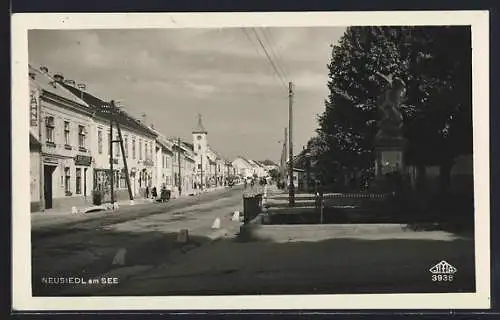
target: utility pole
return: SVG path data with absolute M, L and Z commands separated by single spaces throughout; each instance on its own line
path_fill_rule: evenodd
M 113 159 L 113 116 L 114 118 L 113 110 L 113 106 L 115 105 L 110 105 L 110 112 L 109 110 L 110 117 L 109 122 L 110 120 L 110 125 L 109 146 L 109 153 L 110 173 L 110 183 L 111 199 L 111 203 L 114 204 L 114 180 Z
M 204 155 L 200 154 L 200 182 L 201 190 L 205 189 L 204 188 L 203 183 L 203 156 Z
M 178 139 L 178 173 L 179 177 L 178 182 L 179 183 L 178 185 L 179 197 L 181 194 L 182 188 L 181 167 L 181 141 L 179 137 Z
M 287 177 L 286 179 L 287 173 L 287 166 L 286 161 L 287 153 L 288 135 L 287 128 L 284 128 L 284 137 L 282 149 L 282 153 L 281 158 L 282 156 L 281 170 L 283 186 L 284 189 L 287 183 Z
M 40 211 L 43 212 L 45 211 L 45 196 L 44 169 L 42 148 L 43 144 L 42 135 L 42 126 L 43 122 L 42 111 L 39 98 L 35 96 L 38 92 L 34 93 L 34 98 L 37 104 L 38 126 L 38 133 L 40 146 L 39 153 L 39 160 L 40 172 L 39 176 L 40 202 Z
M 215 178 L 215 187 L 219 186 L 218 185 L 218 178 L 217 174 L 218 168 L 217 160 L 216 159 L 214 167 L 215 175 L 214 174 Z
M 289 173 L 289 206 L 294 208 L 295 204 L 295 190 L 293 178 L 293 112 L 292 108 L 293 100 L 293 86 L 292 82 L 289 82 L 289 169 L 288 167 Z
M 118 133 L 119 139 L 118 141 L 120 145 L 122 157 L 124 165 L 125 175 L 129 196 L 129 200 L 133 200 L 133 196 L 130 183 L 130 178 L 128 172 L 128 167 L 126 157 L 125 148 L 123 144 L 123 140 L 119 123 L 119 121 L 116 121 L 116 125 Z M 115 107 L 115 102 L 111 101 L 111 107 L 114 111 Z
M 123 141 L 119 124 L 119 120 L 116 120 L 114 114 L 116 106 L 113 100 L 109 103 L 109 106 L 104 106 L 109 108 L 110 133 L 109 150 L 110 172 L 110 182 L 111 198 L 111 202 L 113 205 L 115 201 L 114 192 L 114 170 L 113 147 L 113 143 L 118 142 L 120 145 L 122 158 L 124 163 L 125 176 L 130 200 L 133 200 L 133 198 L 128 171 L 128 169 Z M 118 135 L 118 139 L 116 140 L 113 139 L 113 123 L 115 121 Z

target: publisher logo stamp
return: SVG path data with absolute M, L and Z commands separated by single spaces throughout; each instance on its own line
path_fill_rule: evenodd
M 444 260 L 435 265 L 429 270 L 432 274 L 431 278 L 433 282 L 449 282 L 453 281 L 455 273 L 457 272 L 457 269 L 453 266 Z

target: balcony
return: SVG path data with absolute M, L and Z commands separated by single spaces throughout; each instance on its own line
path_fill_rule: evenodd
M 85 147 L 79 146 L 79 151 L 82 152 L 87 152 L 87 149 Z
M 71 145 L 65 144 L 64 147 L 66 150 L 72 150 L 72 146 Z
M 46 146 L 54 148 L 56 147 L 56 144 L 54 142 L 50 141 L 46 141 Z

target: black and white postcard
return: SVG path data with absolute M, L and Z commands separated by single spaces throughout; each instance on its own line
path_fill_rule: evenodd
M 114 310 L 155 309 L 197 310 L 220 309 L 490 309 L 489 156 L 489 13 L 481 11 L 379 12 L 57 14 L 16 14 L 12 16 L 12 81 L 13 306 L 15 310 Z

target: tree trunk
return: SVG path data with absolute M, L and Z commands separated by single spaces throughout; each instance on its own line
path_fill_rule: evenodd
M 440 165 L 440 191 L 442 195 L 448 195 L 450 191 L 451 181 L 451 171 L 453 163 L 451 159 L 445 159 Z
M 416 175 L 416 188 L 418 191 L 425 192 L 426 186 L 427 177 L 426 176 L 426 166 L 423 164 L 418 164 L 416 170 L 417 170 Z

